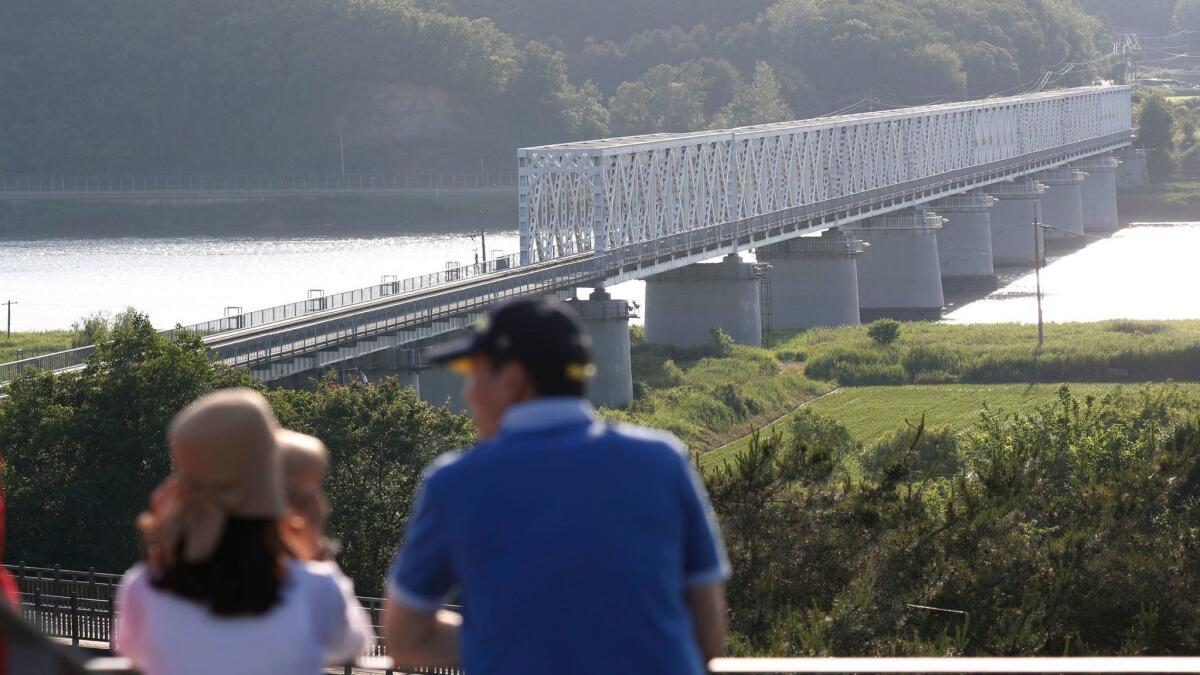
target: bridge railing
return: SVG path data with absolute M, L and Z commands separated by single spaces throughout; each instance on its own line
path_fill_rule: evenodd
M 25 194 L 184 193 L 321 192 L 382 192 L 500 188 L 517 186 L 517 173 L 513 171 L 497 171 L 473 174 L 386 175 L 382 174 L 312 175 L 308 174 L 224 175 L 0 175 L 0 194 L 17 195 Z
M 378 284 L 343 292 L 312 297 L 304 300 L 228 316 L 179 328 L 162 331 L 163 335 L 171 339 L 178 337 L 183 330 L 203 337 L 252 328 L 358 304 L 430 289 L 511 269 L 519 264 L 519 254 L 508 254 L 483 262 L 403 279 L 390 279 Z M 19 360 L 0 365 L 0 383 L 10 381 L 26 369 L 55 370 L 81 366 L 96 349 L 93 345 Z

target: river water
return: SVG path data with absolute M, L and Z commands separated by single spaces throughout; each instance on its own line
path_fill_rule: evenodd
M 309 289 L 337 292 L 379 283 L 383 275 L 414 276 L 444 269 L 447 263 L 472 264 L 479 243 L 463 235 L 430 234 L 380 237 L 239 238 L 235 237 L 67 239 L 28 241 L 0 240 L 0 301 L 14 299 L 12 330 L 64 329 L 82 316 L 99 311 L 114 313 L 130 305 L 148 314 L 159 328 L 222 317 L 225 306 L 240 306 L 246 311 L 304 299 Z M 1042 272 L 1046 321 L 1092 321 L 1113 318 L 1164 319 L 1200 318 L 1200 268 L 1195 259 L 1200 247 L 1200 223 L 1132 226 L 1053 261 Z M 958 323 L 1029 322 L 1037 320 L 1033 275 L 1022 271 L 1002 271 L 1003 287 L 989 296 L 949 307 L 945 320 Z M 488 235 L 488 256 L 518 251 L 516 232 Z M 645 284 L 632 282 L 611 289 L 614 296 L 642 303 Z

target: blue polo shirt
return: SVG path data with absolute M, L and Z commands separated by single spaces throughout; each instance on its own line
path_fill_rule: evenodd
M 389 594 L 409 608 L 433 612 L 457 590 L 463 610 L 462 663 L 468 675 L 536 675 L 542 673 L 700 674 L 706 671 L 685 599 L 685 589 L 728 579 L 729 567 L 708 499 L 682 445 L 670 434 L 600 422 L 587 402 L 574 398 L 547 398 L 514 406 L 504 416 L 499 434 L 466 453 L 446 455 L 429 467 L 400 551 L 389 576 Z

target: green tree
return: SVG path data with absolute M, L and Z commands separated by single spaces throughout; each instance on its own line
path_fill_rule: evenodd
M 1153 93 L 1143 98 L 1138 114 L 1138 145 L 1144 148 L 1164 150 L 1168 150 L 1174 147 L 1174 128 L 1175 124 L 1170 105 L 1164 97 L 1157 93 Z
M 283 425 L 322 438 L 330 450 L 331 463 L 326 485 L 333 509 L 330 526 L 331 532 L 344 545 L 339 560 L 362 594 L 382 594 L 387 571 L 408 518 L 423 469 L 440 454 L 470 446 L 475 436 L 470 420 L 443 407 L 436 408 L 420 400 L 412 387 L 401 387 L 394 378 L 386 378 L 378 383 L 337 386 L 331 377 L 317 382 L 313 390 L 274 390 L 269 397 Z
M 1178 0 L 1173 14 L 1172 21 L 1173 26 L 1178 30 L 1195 30 L 1200 29 L 1200 1 L 1196 0 Z
M 613 131 L 620 134 L 630 134 L 691 131 L 706 128 L 705 108 L 708 96 L 707 88 L 710 83 L 699 64 L 690 63 L 679 66 L 661 65 L 653 67 L 639 80 L 622 84 L 610 101 L 609 107 Z
M 771 65 L 760 61 L 756 66 L 753 80 L 748 84 L 738 87 L 732 99 L 714 120 L 713 127 L 736 127 L 786 121 L 793 118 L 793 113 L 782 95 L 780 84 Z
M 26 372 L 7 386 L 8 399 L 0 400 L 0 446 L 4 451 L 4 480 L 8 502 L 8 548 L 14 558 L 36 564 L 60 564 L 109 570 L 121 570 L 135 559 L 138 549 L 133 523 L 153 488 L 169 473 L 170 463 L 163 434 L 172 415 L 193 399 L 217 388 L 252 384 L 247 374 L 211 364 L 198 337 L 185 335 L 177 341 L 166 340 L 153 328 L 145 316 L 129 311 L 115 318 L 108 341 L 99 344 L 83 370 L 56 375 L 40 372 Z

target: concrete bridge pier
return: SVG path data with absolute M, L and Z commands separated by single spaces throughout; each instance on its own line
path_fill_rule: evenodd
M 883 317 L 903 319 L 932 319 L 940 317 L 944 301 L 937 240 L 944 220 L 932 211 L 919 210 L 902 212 L 868 219 L 845 228 L 850 235 L 867 243 L 866 251 L 857 261 L 861 315 L 864 322 Z
M 591 339 L 593 356 L 597 372 L 587 385 L 588 398 L 596 406 L 621 407 L 633 400 L 633 390 L 629 325 L 629 304 L 624 300 L 615 300 L 603 289 L 595 289 L 586 300 L 574 300 L 568 303 L 579 315 Z
M 1082 171 L 1066 168 L 1062 168 L 1040 173 L 1036 179 L 1048 187 L 1042 199 L 1041 223 L 1054 229 L 1047 229 L 1044 236 L 1048 246 L 1069 247 L 1078 247 L 1084 245 L 1084 221 L 1082 195 L 1082 188 L 1087 176 Z
M 817 326 L 858 325 L 860 321 L 859 289 L 856 259 L 864 252 L 862 242 L 849 238 L 836 227 L 823 232 L 820 237 L 801 237 L 756 249 L 757 260 L 769 266 L 762 283 L 764 322 L 768 328 L 780 330 L 795 330 Z
M 1106 233 L 1116 231 L 1120 226 L 1117 197 L 1117 178 L 1119 163 L 1116 158 L 1104 156 L 1085 159 L 1074 164 L 1073 167 L 1086 173 L 1086 179 L 1082 186 L 1082 204 L 1084 231 L 1088 233 Z
M 950 197 L 932 203 L 930 208 L 945 219 L 942 229 L 937 235 L 939 262 L 944 285 L 959 288 L 990 288 L 995 286 L 990 210 L 996 200 L 985 193 L 974 192 Z
M 1036 264 L 1042 243 L 1041 230 L 1035 232 L 1033 225 L 1041 209 L 1041 200 L 1046 188 L 1040 182 L 1029 180 L 993 184 L 987 187 L 987 192 L 996 199 L 990 213 L 993 261 L 995 267 L 1031 267 Z
M 760 283 L 763 266 L 741 262 L 736 254 L 731 254 L 717 264 L 702 263 L 648 277 L 645 292 L 645 337 L 647 342 L 680 346 L 696 346 L 712 344 L 711 330 L 719 326 L 739 344 L 762 345 L 762 317 Z

